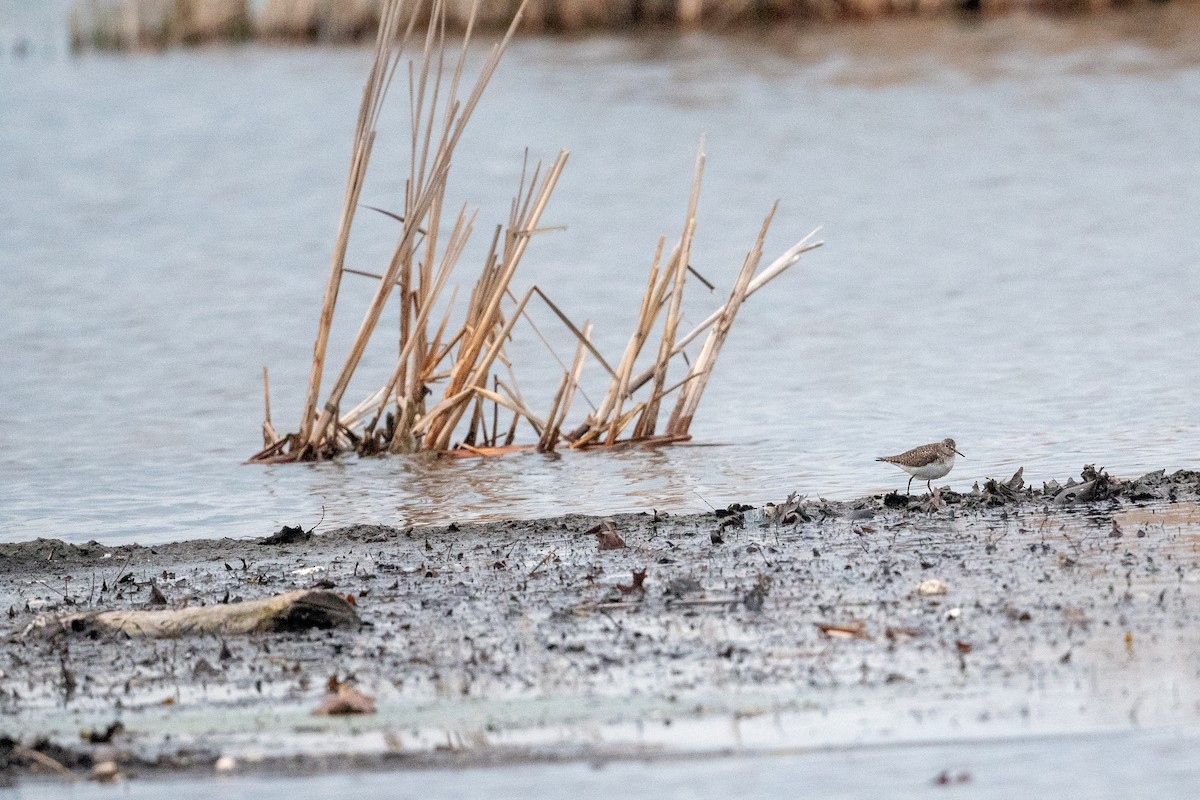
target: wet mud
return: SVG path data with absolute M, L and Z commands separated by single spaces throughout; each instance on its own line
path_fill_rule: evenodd
M 401 529 L 366 524 L 326 532 L 288 528 L 254 541 L 193 541 L 154 547 L 75 545 L 48 538 L 0 546 L 0 775 L 117 778 L 168 770 L 215 772 L 476 764 L 531 760 L 637 758 L 1118 730 L 1141 726 L 1195 726 L 1200 719 L 1200 473 L 1185 471 L 1121 480 L 1087 466 L 1078 478 L 1031 487 L 1018 475 L 958 493 L 872 496 L 844 503 L 794 497 L 760 508 L 738 505 L 702 515 L 635 514 Z M 359 618 L 354 624 L 247 633 L 210 627 L 191 635 L 135 635 L 119 628 L 62 622 L 116 612 L 187 610 L 248 603 L 300 590 L 317 590 L 344 598 Z

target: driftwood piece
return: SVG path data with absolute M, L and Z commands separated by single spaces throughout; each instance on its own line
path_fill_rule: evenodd
M 23 632 L 40 630 L 49 635 L 61 632 L 71 634 L 123 634 L 131 637 L 170 638 L 209 634 L 228 635 L 325 629 L 357 624 L 359 620 L 355 607 L 335 592 L 316 590 L 298 590 L 259 600 L 217 605 L 163 610 L 137 610 L 93 612 L 38 619 Z

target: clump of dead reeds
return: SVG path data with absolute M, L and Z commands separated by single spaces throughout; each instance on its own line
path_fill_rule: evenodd
M 304 406 L 297 433 L 279 436 L 272 424 L 265 370 L 266 420 L 263 425 L 264 447 L 252 460 L 273 462 L 322 459 L 353 451 L 362 454 L 428 451 L 464 454 L 503 452 L 517 447 L 551 451 L 565 442 L 576 448 L 687 440 L 690 425 L 716 359 L 744 300 L 820 242 L 802 241 L 755 276 L 773 210 L 769 213 L 724 305 L 688 334 L 678 335 L 704 164 L 703 148 L 698 155 L 682 236 L 663 261 L 665 240 L 659 240 L 636 325 L 620 362 L 614 369 L 591 342 L 592 324 L 577 325 L 536 285 L 517 296 L 512 289 L 515 274 L 539 225 L 568 158 L 562 151 L 547 168 L 526 165 L 506 224 L 495 229 L 488 254 L 454 328 L 456 292 L 443 303 L 444 293 L 474 226 L 476 216 L 464 206 L 452 214 L 446 207 L 447 178 L 456 146 L 519 23 L 524 5 L 517 11 L 504 38 L 494 46 L 468 92 L 463 93 L 466 54 L 475 16 L 468 16 L 465 37 L 455 53 L 447 41 L 445 0 L 434 0 L 424 34 L 414 34 L 420 10 L 404 12 L 399 0 L 384 3 L 372 66 L 363 93 L 339 227 L 321 310 Z M 403 63 L 411 113 L 409 174 L 401 213 L 384 212 L 402 225 L 390 262 L 378 274 L 346 268 L 345 258 L 375 138 L 377 121 L 389 87 Z M 521 393 L 505 347 L 534 300 L 544 304 L 574 337 L 577 349 L 543 417 L 528 405 Z M 321 394 L 330 335 L 341 284 L 347 273 L 370 277 L 377 285 L 345 359 L 326 393 Z M 344 397 L 386 307 L 394 298 L 400 313 L 398 356 L 386 383 L 347 410 Z M 573 430 L 566 425 L 588 356 L 593 357 L 610 379 L 603 399 Z M 707 330 L 707 338 L 683 378 L 671 383 L 672 369 L 686 346 Z M 516 435 L 523 422 L 536 433 L 536 443 L 517 445 Z M 658 340 L 648 366 L 640 373 L 635 368 L 656 332 Z M 674 407 L 664 428 L 659 430 L 660 407 L 674 394 Z M 405 63 L 404 49 L 419 43 L 420 55 Z
M 802 254 L 823 244 L 809 236 L 792 247 L 761 272 L 754 275 L 762 256 L 763 241 L 775 212 L 774 206 L 764 221 L 757 240 L 743 263 L 727 301 L 687 334 L 678 335 L 683 287 L 689 273 L 690 248 L 696 224 L 696 211 L 705 158 L 702 148 L 698 155 L 683 235 L 663 265 L 664 240 L 660 240 L 652 264 L 637 323 L 600 406 L 568 436 L 573 448 L 619 444 L 625 431 L 633 426 L 627 442 L 663 443 L 688 439 L 693 418 L 723 344 L 742 305 L 749 296 L 797 262 Z M 698 355 L 692 359 L 684 377 L 668 387 L 667 374 L 674 359 L 707 329 L 708 335 Z M 665 310 L 658 347 L 650 366 L 635 375 L 635 365 Z M 677 391 L 675 405 L 662 432 L 656 430 L 662 400 Z M 647 385 L 651 387 L 641 400 L 634 400 L 635 394 Z

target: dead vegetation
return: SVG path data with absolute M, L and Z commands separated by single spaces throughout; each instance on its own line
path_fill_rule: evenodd
M 70 37 L 74 48 L 133 49 L 217 41 L 238 41 L 252 38 L 274 41 L 333 42 L 360 41 L 376 33 L 390 0 L 73 0 L 70 12 Z M 861 20 L 918 15 L 978 13 L 991 16 L 1015 10 L 1065 14 L 1099 13 L 1113 8 L 1155 4 L 1150 0 L 927 0 L 914 3 L 891 0 L 772 0 L 766 3 L 753 0 L 531 0 L 521 25 L 522 31 L 576 33 L 591 30 L 635 30 L 641 28 L 728 30 L 732 28 L 814 20 Z M 448 28 L 459 32 L 472 23 L 489 30 L 505 29 L 519 0 L 492 0 L 476 10 L 470 0 L 449 0 L 444 11 Z M 421 17 L 422 25 L 430 18 L 428 8 Z
M 507 222 L 493 229 L 489 251 L 461 305 L 458 288 L 448 289 L 476 222 L 476 213 L 447 201 L 447 180 L 457 144 L 522 19 L 523 3 L 503 39 L 493 46 L 468 92 L 463 91 L 474 16 L 469 17 L 461 44 L 448 40 L 446 3 L 434 1 L 430 26 L 416 34 L 421 12 L 394 0 L 384 5 L 372 66 L 363 94 L 340 222 L 321 311 L 304 406 L 297 432 L 280 436 L 272 424 L 265 372 L 264 448 L 250 460 L 260 462 L 319 460 L 350 452 L 361 454 L 429 452 L 481 455 L 528 449 L 604 447 L 684 441 L 719 354 L 745 299 L 822 243 L 807 236 L 759 272 L 773 206 L 735 279 L 726 302 L 692 330 L 681 333 L 682 313 L 705 160 L 702 144 L 698 153 L 682 233 L 673 247 L 659 239 L 634 329 L 615 367 L 594 346 L 590 322 L 577 323 L 537 286 L 514 290 L 514 277 L 534 237 L 548 230 L 541 221 L 568 160 L 563 150 L 548 165 L 525 163 Z M 389 262 L 378 273 L 347 268 L 346 254 L 376 136 L 376 124 L 397 71 L 409 87 L 410 157 L 401 210 L 380 210 L 402 227 Z M 575 355 L 545 406 L 524 399 L 507 347 L 535 301 L 547 307 L 574 340 Z M 323 392 L 331 330 L 342 284 L 348 275 L 377 283 L 348 352 L 329 388 Z M 399 310 L 398 355 L 387 382 L 348 408 L 345 397 L 387 307 Z M 608 382 L 602 401 L 573 426 L 567 426 L 588 360 L 594 360 Z M 516 443 L 523 426 L 533 430 L 533 441 Z M 698 351 L 689 360 L 684 348 L 703 337 Z M 405 51 L 420 48 L 419 56 L 406 60 Z M 671 406 L 664 425 L 660 420 L 664 404 Z

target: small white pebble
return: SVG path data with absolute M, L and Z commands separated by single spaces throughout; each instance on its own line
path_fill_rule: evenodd
M 229 756 L 221 756 L 215 762 L 214 767 L 217 772 L 226 773 L 234 771 L 237 767 L 237 763 L 235 759 Z
M 946 594 L 948 590 L 947 584 L 940 579 L 932 578 L 921 582 L 916 589 L 919 596 L 933 596 Z
M 103 783 L 113 782 L 119 779 L 121 776 L 116 763 L 110 760 L 97 762 L 93 767 L 89 775 L 90 780 Z
M 946 613 L 945 618 L 947 621 L 951 621 L 956 620 L 960 617 L 961 613 L 961 608 L 955 608 L 949 609 Z

